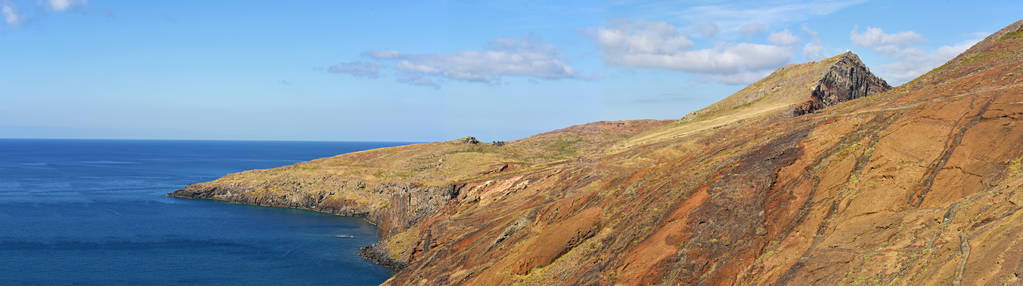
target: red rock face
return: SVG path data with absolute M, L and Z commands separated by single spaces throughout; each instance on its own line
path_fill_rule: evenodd
M 644 121 L 594 124 L 563 129 L 499 146 L 445 142 L 355 153 L 279 169 L 247 172 L 188 187 L 174 195 L 292 206 L 292 202 L 311 202 L 314 207 L 366 210 L 371 220 L 382 222 L 380 255 L 407 265 L 385 285 L 548 285 L 552 284 L 813 285 L 895 284 L 900 285 L 1017 285 L 1023 269 L 1023 155 L 1023 22 L 1018 22 L 994 34 L 945 65 L 905 85 L 879 93 L 888 86 L 865 70 L 847 69 L 859 61 L 844 55 L 823 78 L 798 78 L 788 86 L 817 86 L 804 116 L 790 117 L 791 109 L 730 121 L 732 107 L 746 105 L 744 97 L 725 107 L 674 123 Z M 779 76 L 752 85 L 768 91 L 786 77 Z M 782 97 L 765 94 L 749 98 L 755 103 Z M 810 65 L 787 67 L 788 74 L 817 74 L 797 71 Z M 353 183 L 356 177 L 366 184 L 362 189 Z

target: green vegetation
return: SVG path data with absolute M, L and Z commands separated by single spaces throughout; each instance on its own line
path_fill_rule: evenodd
M 1016 39 L 1023 38 L 1023 30 L 1016 30 L 1018 31 L 1011 32 L 1006 34 L 999 38 L 999 42 L 1003 41 L 1012 40 Z
M 572 156 L 576 154 L 576 149 L 573 147 L 582 140 L 579 138 L 573 138 L 571 139 L 564 139 L 557 142 L 551 145 L 548 149 L 554 152 L 556 156 Z
M 387 245 L 388 256 L 392 259 L 399 260 L 403 259 L 407 254 L 402 252 L 403 250 L 412 249 L 414 245 L 417 241 L 419 236 L 419 232 L 417 228 L 411 228 L 409 229 L 394 235 L 387 239 L 386 243 Z
M 1010 174 L 1015 175 L 1019 175 L 1023 174 L 1023 156 L 1020 156 L 1010 162 L 1009 167 Z
M 833 156 L 830 159 L 831 162 L 836 162 L 840 161 L 844 159 L 850 154 L 858 150 L 861 146 L 859 143 L 856 143 L 851 145 L 847 146 L 841 150 Z
M 968 57 L 963 58 L 960 63 L 963 64 L 959 66 L 967 66 L 972 65 L 978 63 L 986 63 L 995 60 L 1003 59 L 1012 55 L 1015 54 L 1013 51 L 1003 50 L 999 50 L 997 51 L 993 51 L 980 53 L 972 55 Z M 935 69 L 936 71 L 941 69 Z

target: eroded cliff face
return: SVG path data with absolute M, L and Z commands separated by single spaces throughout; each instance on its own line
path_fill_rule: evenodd
M 797 116 L 809 113 L 842 102 L 883 92 L 891 89 L 887 82 L 872 74 L 856 55 L 851 52 L 847 52 L 839 56 L 839 59 L 820 80 L 812 92 L 809 100 L 796 106 L 793 111 L 793 115 Z
M 275 169 L 244 172 L 186 188 L 172 195 L 280 206 L 296 206 L 343 214 L 363 213 L 381 225 L 381 242 L 370 251 L 405 265 L 386 285 L 614 284 L 795 285 L 865 283 L 911 285 L 957 284 L 970 285 L 1011 285 L 1020 283 L 1023 263 L 1023 104 L 1023 21 L 995 33 L 950 62 L 902 86 L 878 94 L 872 91 L 884 86 L 867 73 L 849 72 L 842 55 L 819 62 L 785 67 L 724 101 L 678 122 L 641 121 L 596 123 L 550 132 L 500 146 L 460 141 L 422 144 L 353 153 Z M 819 85 L 821 107 L 794 118 L 792 109 L 807 99 Z

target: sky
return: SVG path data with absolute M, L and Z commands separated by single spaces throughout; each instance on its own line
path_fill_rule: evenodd
M 0 0 L 0 138 L 198 139 L 205 140 L 434 141 L 473 136 L 485 141 L 512 140 L 577 124 L 603 120 L 676 119 L 727 96 L 784 65 L 818 60 L 850 50 L 858 54 L 871 70 L 895 86 L 939 66 L 994 31 L 1021 19 L 1023 2 L 1017 1 L 478 1 L 202 1 L 32 0 Z

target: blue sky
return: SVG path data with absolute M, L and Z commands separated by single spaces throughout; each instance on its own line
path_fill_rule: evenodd
M 723 98 L 782 65 L 816 60 L 852 49 L 874 72 L 898 85 L 941 64 L 990 33 L 1018 20 L 1023 11 L 1022 1 L 727 1 L 558 1 L 554 4 L 538 1 L 296 1 L 164 1 L 0 0 L 0 138 L 83 138 L 432 141 L 473 135 L 484 140 L 511 140 L 571 125 L 602 120 L 673 119 Z

